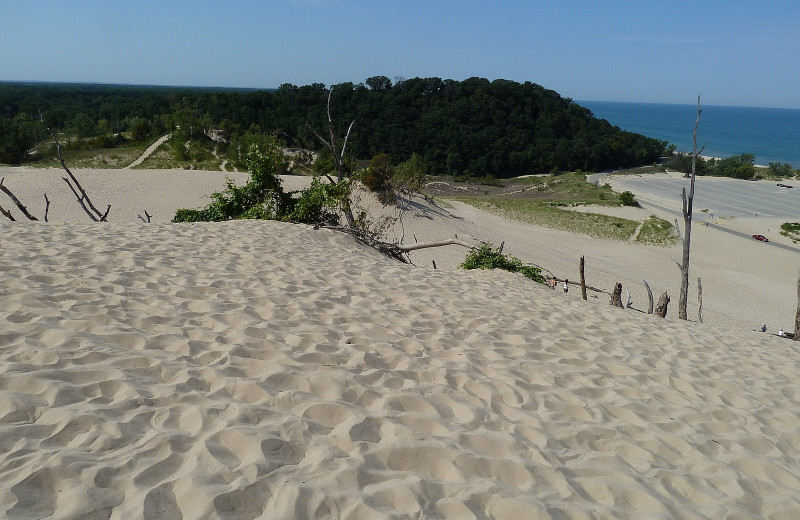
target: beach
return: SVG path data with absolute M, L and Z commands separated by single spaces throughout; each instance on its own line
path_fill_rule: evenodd
M 680 246 L 658 247 L 603 240 L 509 221 L 456 202 L 447 206 L 416 199 L 387 237 L 420 242 L 457 237 L 463 241 L 503 243 L 503 251 L 573 282 L 567 295 L 508 272 L 458 270 L 467 250 L 456 245 L 412 252 L 413 265 L 396 262 L 336 231 L 269 221 L 170 224 L 175 209 L 205 205 L 212 191 L 224 189 L 227 175 L 240 184 L 246 175 L 176 170 L 75 170 L 97 207 L 111 206 L 109 223 L 90 223 L 56 170 L 0 168 L 4 183 L 41 219 L 44 191 L 51 200 L 50 223 L 26 221 L 6 197 L 0 204 L 20 221 L 2 221 L 0 331 L 0 515 L 10 518 L 213 519 L 299 518 L 582 519 L 792 519 L 800 516 L 800 368 L 796 343 L 772 334 L 794 323 L 798 255 L 700 225 L 693 229 L 689 322 L 677 320 Z M 617 281 L 631 293 L 632 309 L 611 308 L 604 292 L 580 299 L 578 263 L 585 256 L 587 284 L 609 291 Z M 657 296 L 666 288 L 673 299 L 666 320 L 648 314 L 644 278 Z M 698 323 L 696 277 L 703 278 L 703 323 Z M 287 190 L 302 186 L 305 178 L 284 178 Z M 154 216 L 150 225 L 137 218 L 145 211 Z

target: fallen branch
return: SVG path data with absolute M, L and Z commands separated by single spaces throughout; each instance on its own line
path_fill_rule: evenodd
M 151 215 L 145 210 L 144 215 L 145 213 L 145 217 L 142 217 L 142 215 L 137 215 L 139 219 L 140 219 L 145 223 L 150 223 L 151 221 Z
M 44 217 L 44 221 L 48 223 L 48 216 L 49 212 L 50 202 L 45 192 L 44 196 L 46 204 Z
M 7 194 L 15 204 L 29 220 L 38 221 L 38 219 L 29 213 L 27 209 L 21 202 L 7 187 L 3 185 L 4 179 L 3 177 L 0 181 L 0 190 Z
M 1 205 L 0 208 L 0 213 L 1 213 L 5 216 L 11 221 L 16 221 L 16 219 L 14 218 L 9 210 L 5 210 Z

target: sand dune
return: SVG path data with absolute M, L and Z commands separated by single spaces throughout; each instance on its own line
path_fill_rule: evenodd
M 423 268 L 396 263 L 336 232 L 273 222 L 144 225 L 132 219 L 118 224 L 3 222 L 0 272 L 0 516 L 11 518 L 220 518 L 422 518 L 467 519 L 712 518 L 787 519 L 800 517 L 800 369 L 793 343 L 767 335 L 654 317 L 551 291 L 510 273 Z M 419 223 L 434 222 L 448 232 L 479 235 L 495 221 L 468 222 L 430 208 L 406 217 L 407 236 L 433 233 Z M 439 250 L 440 264 L 464 253 Z M 555 232 L 527 229 L 546 243 Z M 494 229 L 509 238 L 520 231 Z

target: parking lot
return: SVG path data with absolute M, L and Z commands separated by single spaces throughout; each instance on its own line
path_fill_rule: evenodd
M 753 217 L 757 215 L 770 218 L 782 218 L 796 221 L 800 220 L 800 181 L 781 181 L 785 184 L 794 185 L 794 189 L 777 187 L 776 182 L 760 181 L 756 182 L 728 179 L 696 177 L 693 209 L 698 212 L 704 209 L 715 216 Z M 689 179 L 680 179 L 657 177 L 620 176 L 614 176 L 614 184 L 617 191 L 628 190 L 644 199 L 664 207 L 680 206 L 682 188 L 689 190 Z

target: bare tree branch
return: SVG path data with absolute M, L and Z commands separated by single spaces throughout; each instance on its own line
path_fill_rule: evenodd
M 0 213 L 1 213 L 5 216 L 11 221 L 16 221 L 16 219 L 14 218 L 9 210 L 5 210 L 1 205 L 0 208 Z
M 0 181 L 0 190 L 7 194 L 15 204 L 20 210 L 29 220 L 38 221 L 38 219 L 29 213 L 27 209 L 21 202 L 7 187 L 3 185 L 4 179 L 3 177 Z
M 142 217 L 142 215 L 137 215 L 139 219 L 140 219 L 145 223 L 150 223 L 151 221 L 151 215 L 145 210 L 144 215 L 145 213 L 145 217 Z
M 57 157 L 62 167 L 66 172 L 74 183 L 75 187 L 65 178 L 64 179 L 70 187 L 75 195 L 79 203 L 91 218 L 95 221 L 105 221 L 110 210 L 111 206 L 109 205 L 105 213 L 101 213 L 92 203 L 88 195 L 77 179 L 69 169 L 66 164 L 61 151 L 61 146 L 52 129 L 45 125 L 53 140 L 56 145 Z M 43 116 L 40 110 L 40 121 L 44 124 Z
M 50 200 L 48 198 L 46 193 L 45 192 L 44 196 L 46 204 L 44 217 L 44 221 L 48 223 L 48 217 L 50 204 Z

